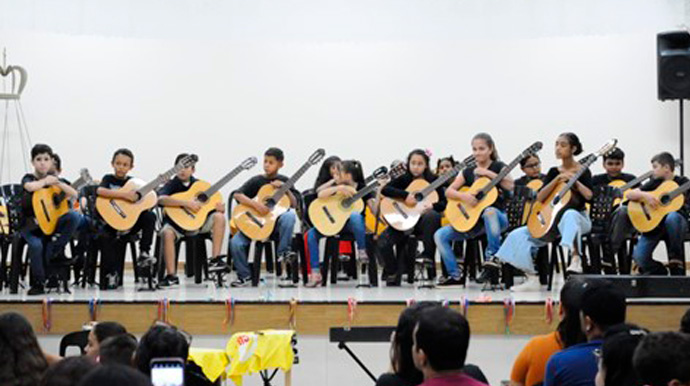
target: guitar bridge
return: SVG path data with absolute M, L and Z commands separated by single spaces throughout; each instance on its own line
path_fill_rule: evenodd
M 126 213 L 123 210 L 117 203 L 115 200 L 111 199 L 110 202 L 110 204 L 116 213 L 123 219 L 127 217 Z
M 186 208 L 183 209 L 184 211 L 190 218 L 195 219 L 196 217 L 196 215 L 192 212 L 190 211 Z
M 539 212 L 536 217 L 542 226 L 543 226 L 547 223 L 546 222 L 541 212 Z
M 409 217 L 408 215 L 403 209 L 398 202 L 394 202 L 393 205 L 393 206 L 398 213 L 405 219 L 406 219 Z
M 458 207 L 461 213 L 465 218 L 465 219 L 469 219 L 470 218 L 469 214 L 461 203 L 460 204 L 459 202 Z
M 245 214 L 250 220 L 251 221 L 260 228 L 263 228 L 264 225 L 250 212 L 246 211 Z
M 50 216 L 46 207 L 45 202 L 41 200 L 41 207 L 47 220 L 48 220 L 49 223 L 51 220 Z
M 326 206 L 322 207 L 322 209 L 331 224 L 335 224 L 335 220 Z
M 641 204 L 642 211 L 645 216 L 646 220 L 651 220 L 651 216 L 646 206 L 647 205 Z

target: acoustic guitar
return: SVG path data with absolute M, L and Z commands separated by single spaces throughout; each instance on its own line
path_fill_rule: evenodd
M 58 185 L 53 185 L 38 190 L 33 193 L 32 200 L 32 205 L 37 223 L 44 235 L 52 235 L 55 231 L 59 218 L 70 210 L 70 204 L 65 192 Z M 83 187 L 91 183 L 92 179 L 87 169 L 81 169 L 79 178 L 71 185 L 74 189 L 79 190 Z
M 479 220 L 484 210 L 496 202 L 499 192 L 497 186 L 519 163 L 524 158 L 536 154 L 543 146 L 542 142 L 535 142 L 521 153 L 509 164 L 500 171 L 495 178 L 491 179 L 484 177 L 476 178 L 472 185 L 467 189 L 467 193 L 473 194 L 477 200 L 477 204 L 473 206 L 461 200 L 449 199 L 445 212 L 446 217 L 455 230 L 459 232 L 467 232 L 473 228 Z
M 643 233 L 651 231 L 657 227 L 667 214 L 680 210 L 683 207 L 685 198 L 683 194 L 690 189 L 690 182 L 687 182 L 680 186 L 672 180 L 664 182 L 653 191 L 649 192 L 660 200 L 660 206 L 653 208 L 645 201 L 630 201 L 628 204 L 628 214 L 632 224 L 639 232 Z
M 155 189 L 169 180 L 182 169 L 193 166 L 198 160 L 197 156 L 192 154 L 181 159 L 174 167 L 159 175 L 158 177 L 146 184 L 142 180 L 133 178 L 117 190 L 123 192 L 129 192 L 133 191 L 137 192 L 139 198 L 135 203 L 130 201 L 118 198 L 112 198 L 98 197 L 96 200 L 96 207 L 97 211 L 106 223 L 117 231 L 128 231 L 135 225 L 141 213 L 154 207 L 157 203 L 157 197 Z
M 183 207 L 165 206 L 164 211 L 168 218 L 181 228 L 187 231 L 195 231 L 200 229 L 206 221 L 210 212 L 214 210 L 218 204 L 223 202 L 223 198 L 219 190 L 244 170 L 249 170 L 257 164 L 257 158 L 251 156 L 219 180 L 213 186 L 204 181 L 196 181 L 191 185 L 187 191 L 178 193 L 171 195 L 171 198 L 188 201 L 196 200 L 202 206 L 199 210 L 195 212 Z
M 233 210 L 232 215 L 232 219 L 239 230 L 248 237 L 253 240 L 265 240 L 269 238 L 273 231 L 278 217 L 290 209 L 290 202 L 289 198 L 286 194 L 311 166 L 315 165 L 322 160 L 325 154 L 324 149 L 319 149 L 311 155 L 305 164 L 300 167 L 297 172 L 293 175 L 278 189 L 269 184 L 262 186 L 253 200 L 264 203 L 270 210 L 266 215 L 261 215 L 252 207 L 242 204 L 238 204 Z
M 388 227 L 383 217 L 380 212 L 380 204 L 382 196 L 381 197 L 380 189 L 386 185 L 390 181 L 402 176 L 407 170 L 407 165 L 403 162 L 396 162 L 388 173 L 388 181 L 382 180 L 379 185 L 373 206 L 373 210 L 367 205 L 365 208 L 365 227 L 368 233 L 372 233 L 378 236 Z M 369 184 L 374 180 L 374 176 L 372 175 L 365 180 L 365 184 Z
M 578 172 L 567 182 L 558 181 L 548 196 L 543 202 L 537 201 L 535 202 L 527 224 L 529 230 L 532 237 L 546 241 L 550 241 L 555 238 L 557 231 L 557 224 L 565 211 L 575 205 L 571 190 L 579 178 L 599 157 L 609 153 L 614 150 L 617 143 L 616 138 L 606 143 L 602 148 L 579 161 L 582 166 Z
M 443 174 L 430 183 L 422 179 L 416 179 L 408 186 L 406 190 L 411 193 L 416 201 L 414 205 L 409 206 L 401 199 L 395 199 L 388 197 L 384 197 L 381 201 L 381 212 L 387 223 L 395 229 L 401 231 L 406 231 L 413 228 L 417 223 L 422 214 L 428 207 L 437 202 L 439 199 L 436 189 L 455 176 L 462 170 L 467 167 L 473 167 L 476 163 L 474 157 L 470 156 L 461 162 L 449 171 Z
M 348 197 L 341 193 L 337 193 L 327 198 L 318 198 L 311 203 L 308 210 L 311 221 L 315 228 L 322 234 L 328 236 L 332 236 L 338 234 L 342 230 L 352 213 L 360 212 L 364 209 L 365 205 L 363 198 L 375 190 L 389 179 L 398 177 L 405 172 L 406 167 L 398 168 L 389 172 L 386 167 L 380 167 L 374 174 L 374 181 L 370 183 L 350 197 Z

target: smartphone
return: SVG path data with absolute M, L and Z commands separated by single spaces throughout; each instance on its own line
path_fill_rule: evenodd
M 184 386 L 184 376 L 185 362 L 180 358 L 156 358 L 151 360 L 150 368 L 151 370 L 151 381 L 153 386 Z

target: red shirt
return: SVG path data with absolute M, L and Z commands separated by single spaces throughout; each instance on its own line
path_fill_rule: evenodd
M 425 380 L 420 386 L 488 386 L 462 373 L 457 374 L 450 375 L 439 377 L 433 378 Z

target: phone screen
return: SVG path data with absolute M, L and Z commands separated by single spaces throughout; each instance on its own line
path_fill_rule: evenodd
M 151 379 L 153 386 L 184 386 L 184 365 L 182 362 L 174 361 L 154 361 L 151 365 Z

